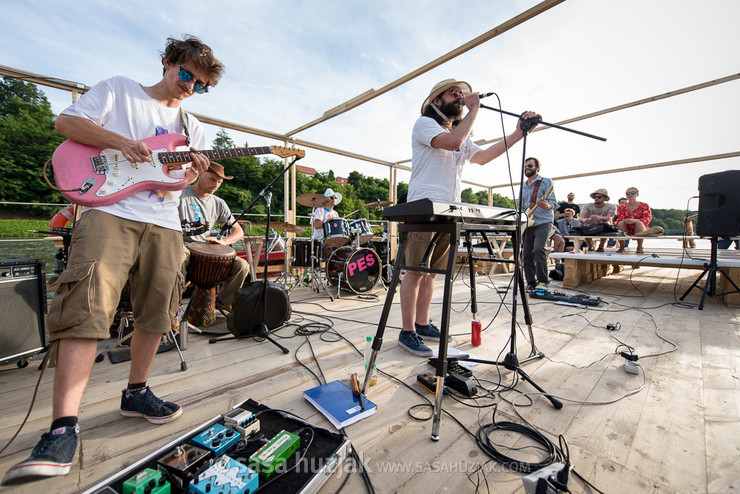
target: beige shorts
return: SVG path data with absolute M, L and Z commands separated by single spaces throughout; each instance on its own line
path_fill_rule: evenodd
M 91 210 L 84 213 L 75 228 L 70 247 L 70 256 L 65 269 L 58 279 L 59 286 L 52 300 L 47 320 L 51 341 L 67 338 L 82 338 L 105 339 L 110 336 L 109 330 L 130 272 L 133 278 L 131 299 L 135 328 L 154 333 L 167 333 L 176 314 L 184 285 L 182 273 L 182 236 L 181 232 L 145 223 L 123 219 L 97 210 Z
M 432 239 L 434 233 L 430 232 L 409 232 L 405 244 L 405 260 L 404 264 L 408 266 L 418 267 Z M 448 261 L 449 243 L 450 233 L 444 233 L 440 237 L 432 255 L 428 259 L 425 267 L 438 270 L 446 270 Z

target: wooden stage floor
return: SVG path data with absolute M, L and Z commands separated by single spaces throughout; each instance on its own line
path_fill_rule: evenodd
M 440 441 L 430 441 L 431 422 L 412 419 L 408 410 L 433 398 L 416 383 L 417 374 L 434 370 L 425 359 L 408 354 L 396 344 L 401 319 L 397 293 L 378 362 L 380 370 L 402 381 L 405 385 L 382 374 L 368 396 L 380 407 L 376 414 L 348 427 L 345 432 L 363 459 L 376 492 L 436 493 L 447 492 L 523 492 L 521 475 L 488 458 L 472 438 L 481 426 L 492 422 L 493 404 L 497 405 L 496 420 L 530 424 L 556 443 L 560 433 L 566 438 L 574 470 L 607 493 L 674 492 L 723 493 L 740 488 L 740 467 L 737 462 L 740 439 L 740 400 L 738 372 L 740 361 L 740 309 L 725 306 L 720 299 L 709 298 L 703 311 L 697 310 L 700 292 L 694 289 L 686 305 L 674 303 L 699 272 L 640 267 L 581 286 L 587 294 L 604 298 L 604 307 L 578 308 L 530 298 L 536 346 L 546 357 L 526 363 L 523 368 L 538 384 L 564 401 L 564 408 L 556 411 L 543 396 L 531 395 L 531 404 L 519 394 L 534 392 L 529 384 L 519 381 L 513 391 L 495 391 L 512 383 L 512 372 L 480 363 L 473 373 L 491 393 L 475 401 L 444 397 Z M 126 383 L 128 363 L 112 364 L 109 360 L 96 364 L 84 397 L 80 420 L 82 440 L 75 466 L 68 476 L 0 489 L 8 493 L 71 493 L 84 490 L 248 398 L 299 415 L 311 423 L 331 429 L 331 424 L 304 399 L 301 392 L 320 383 L 298 361 L 328 380 L 348 380 L 350 372 L 362 372 L 362 356 L 345 341 L 322 331 L 329 327 L 362 350 L 366 335 L 375 335 L 386 292 L 377 286 L 372 297 L 345 294 L 333 303 L 325 294 L 298 287 L 291 293 L 292 325 L 275 334 L 291 353 L 284 355 L 268 342 L 249 339 L 208 344 L 209 335 L 190 334 L 185 357 L 188 368 L 183 373 L 175 350 L 157 355 L 149 382 L 159 396 L 183 405 L 183 417 L 162 427 L 119 415 L 120 392 Z M 468 277 L 462 272 L 455 281 L 451 330 L 454 347 L 486 359 L 501 360 L 509 348 L 511 296 L 504 293 L 511 275 L 478 276 L 479 313 L 484 329 L 481 347 L 471 347 Z M 6 444 L 25 417 L 39 372 L 37 361 L 22 370 L 10 365 L 0 368 L 0 443 Z M 31 417 L 13 444 L 0 457 L 0 473 L 25 458 L 50 420 L 52 369 L 44 374 Z M 531 440 L 509 432 L 490 434 L 503 453 L 532 463 L 547 456 L 533 448 Z M 614 352 L 623 344 L 632 346 L 639 357 L 645 376 L 625 373 L 624 359 Z M 519 305 L 518 356 L 525 358 L 530 348 Z M 321 492 L 336 492 L 349 468 L 342 468 L 324 484 Z M 432 311 L 432 319 L 439 324 L 443 289 L 438 279 Z M 361 476 L 353 472 L 343 492 L 365 492 Z M 594 492 L 576 478 L 571 485 L 571 492 Z M 429 406 L 413 408 L 414 415 L 430 415 Z M 296 336 L 297 326 L 317 322 Z M 607 331 L 607 324 L 617 325 L 618 331 Z M 225 326 L 223 317 L 215 324 Z

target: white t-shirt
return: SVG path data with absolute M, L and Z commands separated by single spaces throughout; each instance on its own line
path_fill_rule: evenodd
M 151 99 L 137 82 L 122 76 L 118 76 L 100 82 L 93 87 L 76 102 L 64 110 L 62 114 L 85 118 L 106 129 L 131 139 L 140 140 L 164 134 L 175 133 L 184 134 L 180 107 L 167 107 Z M 138 192 L 113 204 L 84 209 L 98 209 L 121 218 L 158 225 L 165 228 L 181 231 L 178 209 L 180 191 L 162 191 L 152 190 Z M 203 149 L 205 144 L 205 136 L 202 124 L 193 117 L 186 115 L 191 148 Z M 180 169 L 180 175 L 175 172 L 171 173 L 173 176 L 184 176 L 184 171 Z
M 468 137 L 459 150 L 451 151 L 431 147 L 431 140 L 438 135 L 449 130 L 439 125 L 434 119 L 422 115 L 415 123 L 412 133 L 412 169 L 409 185 L 407 200 L 411 201 L 426 198 L 437 201 L 461 202 L 461 192 L 462 172 L 465 162 L 482 149 Z

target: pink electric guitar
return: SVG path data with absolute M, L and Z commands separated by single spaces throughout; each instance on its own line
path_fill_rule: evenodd
M 132 163 L 126 160 L 118 150 L 107 149 L 85 145 L 72 140 L 64 141 L 55 151 L 52 158 L 52 167 L 56 184 L 64 197 L 73 203 L 85 206 L 100 206 L 112 204 L 134 193 L 145 190 L 182 190 L 188 185 L 184 179 L 172 177 L 169 172 L 191 161 L 190 151 L 172 151 L 178 147 L 185 146 L 185 136 L 178 134 L 165 134 L 142 140 L 152 151 L 152 162 Z M 301 159 L 306 153 L 299 149 L 275 146 L 206 150 L 198 151 L 210 159 L 217 159 L 268 154 L 274 154 L 283 158 L 294 156 Z

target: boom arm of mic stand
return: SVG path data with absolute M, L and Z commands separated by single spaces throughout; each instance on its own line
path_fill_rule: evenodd
M 540 119 L 529 119 L 522 122 L 527 125 L 525 129 L 523 124 L 523 130 L 526 132 L 530 130 L 535 124 L 539 124 L 555 128 L 598 140 L 602 141 L 606 141 L 606 138 L 562 126 L 555 124 L 546 122 Z M 521 118 L 521 115 L 482 104 L 479 105 L 483 108 L 519 118 Z

